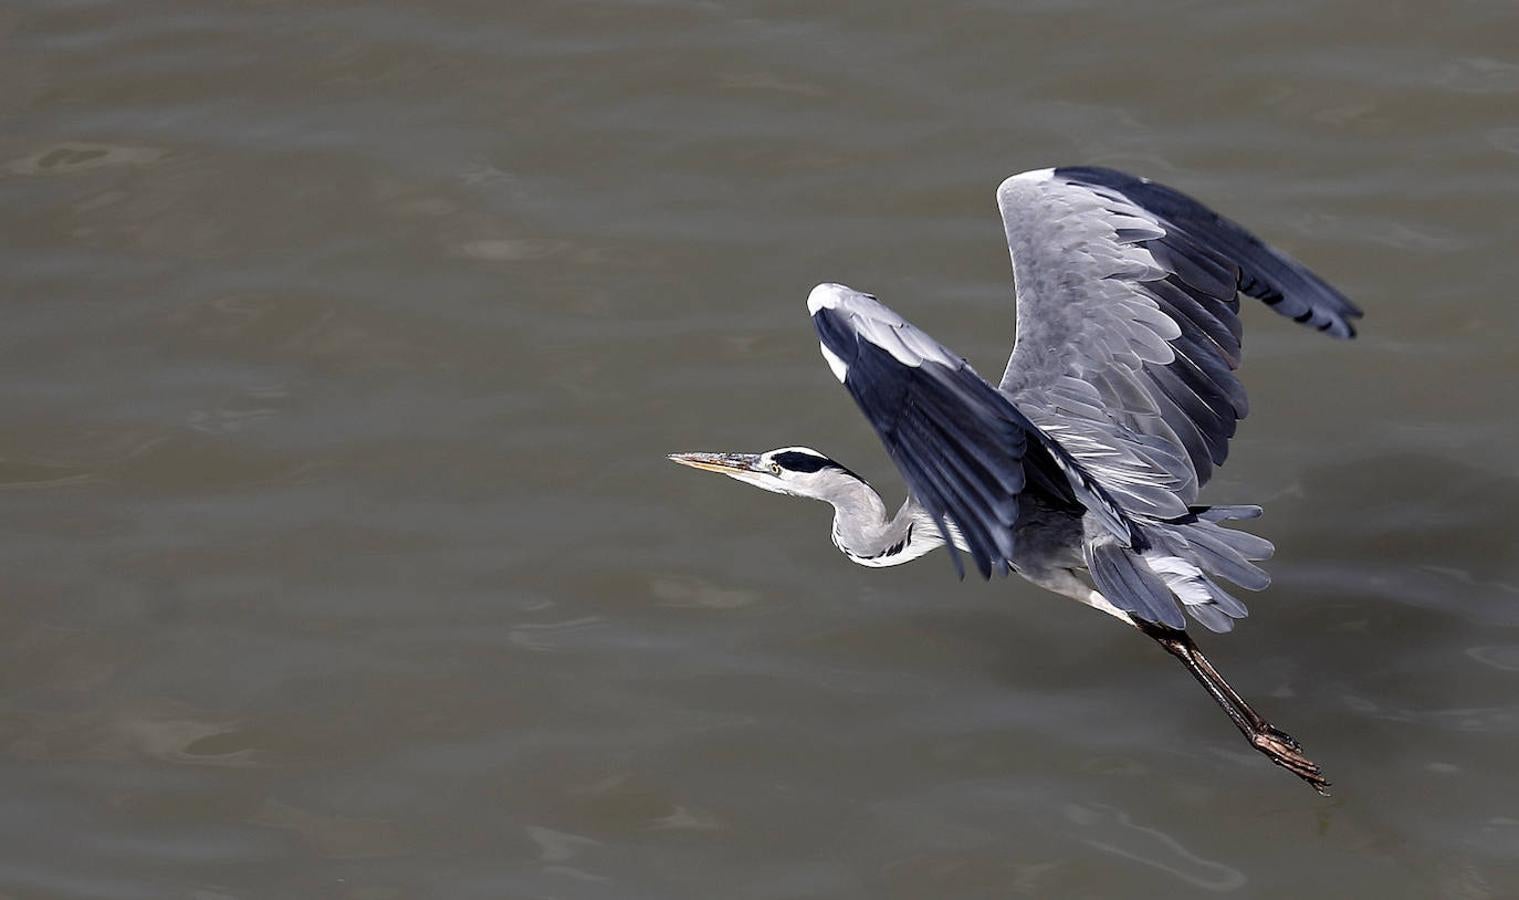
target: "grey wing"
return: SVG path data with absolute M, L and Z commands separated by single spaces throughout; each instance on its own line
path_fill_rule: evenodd
M 957 527 L 982 576 L 1007 572 L 1025 477 L 1024 460 L 1029 452 L 1045 453 L 1067 475 L 1076 493 L 1112 533 L 1127 543 L 1138 538 L 1120 509 L 1066 452 L 1049 440 L 1002 394 L 960 358 L 872 297 L 841 285 L 823 284 L 813 290 L 807 302 L 825 359 L 873 426 L 915 496 L 933 518 L 963 575 L 949 525 Z
M 1185 516 L 1215 466 L 1224 462 L 1237 422 L 1249 412 L 1246 394 L 1234 371 L 1240 362 L 1241 328 L 1237 295 L 1241 290 L 1300 322 L 1339 337 L 1354 336 L 1351 321 L 1362 314 L 1346 297 L 1301 265 L 1186 195 L 1149 181 L 1101 168 L 1058 168 L 1029 172 L 1006 179 L 997 192 L 1017 284 L 1017 339 L 1000 387 L 1029 419 L 1061 443 L 1130 513 L 1157 518 Z

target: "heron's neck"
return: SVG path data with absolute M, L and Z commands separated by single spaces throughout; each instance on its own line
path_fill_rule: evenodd
M 820 498 L 833 505 L 835 512 L 832 530 L 833 541 L 852 562 L 871 567 L 890 566 L 908 562 L 942 545 L 942 538 L 922 507 L 911 496 L 894 515 L 889 516 L 885 505 L 877 492 L 864 481 L 850 477 L 838 481 Z

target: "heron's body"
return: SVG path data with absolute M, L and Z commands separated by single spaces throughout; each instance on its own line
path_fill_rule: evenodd
M 834 507 L 833 542 L 853 563 L 876 568 L 903 564 L 947 544 L 971 557 L 984 576 L 1009 571 L 1131 624 L 1182 660 L 1257 749 L 1322 791 L 1328 782 L 1289 736 L 1273 727 L 1233 692 L 1186 635 L 1184 612 L 1214 631 L 1228 631 L 1247 610 L 1220 582 L 1260 591 L 1270 579 L 1255 563 L 1273 552 L 1269 541 L 1218 523 L 1256 517 L 1259 506 L 1202 506 L 1197 493 L 1225 458 L 1236 423 L 1249 412 L 1244 389 L 1234 374 L 1242 355 L 1238 292 L 1254 296 L 1296 321 L 1339 337 L 1350 337 L 1359 309 L 1307 269 L 1183 194 L 1109 169 L 1044 169 L 1008 178 L 997 191 L 1018 290 L 1017 337 L 1006 371 L 995 386 L 954 354 L 870 295 L 836 284 L 818 285 L 807 299 L 824 358 L 872 424 L 911 489 L 907 501 L 894 513 L 860 477 L 817 451 L 795 446 L 762 454 L 694 453 L 672 455 L 677 462 L 726 474 L 771 491 L 822 500 Z

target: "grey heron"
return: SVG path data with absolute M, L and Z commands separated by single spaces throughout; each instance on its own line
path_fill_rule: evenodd
M 1259 299 L 1293 320 L 1338 338 L 1353 338 L 1358 307 L 1307 268 L 1184 193 L 1145 179 L 1098 167 L 1064 167 L 1026 172 L 1006 179 L 996 191 L 1016 284 L 1016 336 L 1006 371 L 996 383 L 872 296 L 839 284 L 819 284 L 806 301 L 826 363 L 875 429 L 910 491 L 895 514 L 860 476 L 815 449 L 791 446 L 762 453 L 682 453 L 669 455 L 673 462 L 726 475 L 771 492 L 820 500 L 833 506 L 832 541 L 850 561 L 869 567 L 897 566 L 946 545 L 962 579 L 961 553 L 969 554 L 983 578 L 1012 571 L 1035 584 L 1107 613 L 1151 638 L 1183 663 L 1255 749 L 1326 795 L 1329 782 L 1292 737 L 1270 723 L 1235 692 L 1187 635 L 1185 613 L 1213 632 L 1228 632 L 1247 609 L 1220 581 L 1258 592 L 1270 579 L 1254 562 L 1270 558 L 1272 543 L 1221 523 L 1257 517 L 1260 506 L 1201 504 L 1198 492 L 1227 456 L 1229 440 L 1249 408 L 1236 371 L 1242 354 L 1238 293 Z

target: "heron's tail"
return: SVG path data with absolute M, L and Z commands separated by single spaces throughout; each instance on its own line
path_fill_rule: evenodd
M 1231 631 L 1234 621 L 1249 614 L 1245 605 L 1221 586 L 1216 579 L 1224 579 L 1244 589 L 1258 592 L 1270 584 L 1270 576 L 1252 562 L 1270 558 L 1275 547 L 1262 537 L 1220 526 L 1218 522 L 1259 517 L 1259 506 L 1192 507 L 1186 516 L 1160 521 L 1145 521 L 1142 527 L 1149 546 L 1139 553 L 1112 540 L 1089 536 L 1086 545 L 1087 566 L 1099 591 L 1112 602 L 1148 621 L 1174 628 L 1185 627 L 1178 606 L 1213 632 Z

